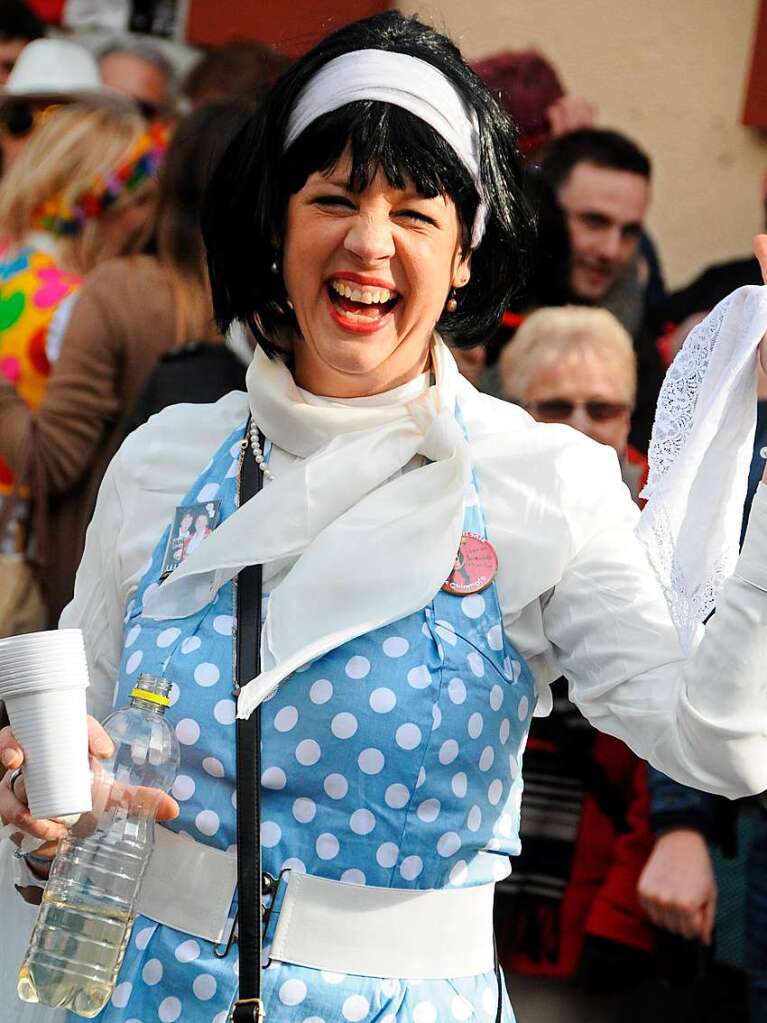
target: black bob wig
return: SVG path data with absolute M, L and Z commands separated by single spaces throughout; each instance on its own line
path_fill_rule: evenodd
M 444 312 L 435 327 L 459 347 L 471 347 L 492 337 L 502 313 L 523 284 L 532 240 L 532 217 L 522 193 L 522 176 L 514 126 L 476 74 L 465 64 L 457 47 L 449 39 L 419 21 L 392 11 L 350 24 L 327 37 L 289 69 L 272 88 L 259 112 L 245 125 L 227 149 L 208 188 L 201 216 L 216 319 L 223 331 L 236 319 L 248 324 L 261 347 L 271 356 L 284 351 L 275 340 L 298 329 L 288 305 L 281 276 L 270 271 L 276 258 L 277 263 L 289 196 L 300 190 L 311 173 L 330 171 L 348 146 L 351 153 L 350 190 L 361 193 L 380 169 L 394 188 L 402 188 L 408 178 L 426 198 L 444 194 L 456 204 L 464 252 L 469 252 L 471 231 L 479 199 L 474 183 L 459 157 L 435 130 L 404 109 L 378 101 L 355 101 L 318 118 L 283 152 L 287 123 L 299 94 L 321 67 L 339 55 L 361 49 L 379 49 L 412 55 L 432 64 L 448 78 L 477 115 L 481 140 L 480 167 L 482 185 L 490 212 L 482 243 L 471 255 L 471 280 L 459 291 L 457 312 Z

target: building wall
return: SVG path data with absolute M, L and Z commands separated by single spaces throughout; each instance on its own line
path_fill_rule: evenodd
M 624 131 L 641 143 L 654 160 L 655 184 L 649 227 L 658 244 L 670 285 L 684 284 L 705 264 L 745 254 L 763 221 L 760 193 L 762 175 L 767 169 L 767 142 L 739 124 L 759 0 L 569 0 L 427 0 L 400 0 L 399 7 L 450 33 L 470 60 L 507 48 L 537 48 L 555 62 L 566 89 L 589 99 L 598 106 L 598 124 Z

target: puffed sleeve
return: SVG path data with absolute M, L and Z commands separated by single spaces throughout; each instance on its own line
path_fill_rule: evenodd
M 701 631 L 695 651 L 685 659 L 659 585 L 634 531 L 638 513 L 620 479 L 614 452 L 591 445 L 580 449 L 578 469 L 561 474 L 562 498 L 570 528 L 570 556 L 561 577 L 546 601 L 543 614 L 545 632 L 570 683 L 572 699 L 594 726 L 625 741 L 639 756 L 683 784 L 736 798 L 767 789 L 767 487 L 761 484 L 755 498 L 745 542 L 734 573 L 720 593 L 715 614 Z

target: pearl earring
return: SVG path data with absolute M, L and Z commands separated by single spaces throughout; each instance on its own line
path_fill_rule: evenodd
M 456 312 L 458 308 L 458 302 L 455 296 L 455 289 L 453 288 L 450 293 L 450 296 L 446 303 L 445 307 L 447 312 L 452 314 Z
M 279 266 L 276 259 L 274 259 L 271 264 L 270 268 L 271 272 L 275 276 L 279 274 Z

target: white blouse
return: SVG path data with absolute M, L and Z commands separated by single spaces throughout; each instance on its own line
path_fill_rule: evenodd
M 506 634 L 533 671 L 539 691 L 539 711 L 549 708 L 548 684 L 561 674 L 569 677 L 571 697 L 594 726 L 625 741 L 637 754 L 682 783 L 734 797 L 767 789 L 767 702 L 764 666 L 767 662 L 767 487 L 759 485 L 737 570 L 720 593 L 717 610 L 694 654 L 685 660 L 660 588 L 634 532 L 639 513 L 621 479 L 616 453 L 565 426 L 535 423 L 525 411 L 480 393 L 461 378 L 457 393 L 490 540 L 497 551 L 500 566 L 497 583 Z M 162 412 L 126 440 L 104 478 L 76 582 L 74 599 L 62 615 L 60 626 L 84 629 L 91 670 L 90 711 L 101 719 L 109 712 L 120 661 L 123 615 L 154 548 L 182 498 L 221 443 L 248 415 L 247 395 L 235 391 L 212 405 L 177 405 Z M 383 405 L 410 401 L 428 385 L 424 377 L 384 395 L 349 401 Z M 287 560 L 265 568 L 265 587 L 274 587 L 292 566 Z M 274 446 L 269 464 L 277 476 L 295 457 Z M 308 403 L 339 402 L 302 393 Z

